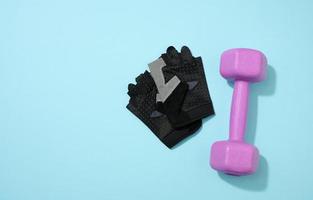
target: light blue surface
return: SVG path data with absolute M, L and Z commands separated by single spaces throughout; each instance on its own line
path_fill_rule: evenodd
M 216 199 L 312 199 L 313 139 L 313 78 L 313 1 L 296 1 L 246 0 L 228 1 L 224 0 L 208 1 L 126 1 L 28 0 L 0 0 L 0 200 L 58 200 L 103 199 L 107 200 Z M 190 46 L 196 56 L 202 56 L 210 90 L 217 116 L 205 121 L 202 130 L 172 150 L 166 149 L 146 127 L 125 108 L 128 101 L 127 84 L 147 68 L 147 64 L 158 57 L 170 44 L 180 48 L 184 44 Z M 268 81 L 252 86 L 248 131 L 248 140 L 258 147 L 262 155 L 259 171 L 255 175 L 244 177 L 231 177 L 218 174 L 208 166 L 209 148 L 214 141 L 226 139 L 228 132 L 228 123 L 232 88 L 219 74 L 219 57 L 223 50 L 234 47 L 247 47 L 259 49 L 267 55 L 270 66 Z

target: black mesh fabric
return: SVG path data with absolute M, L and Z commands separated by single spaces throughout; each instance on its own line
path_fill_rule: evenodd
M 130 98 L 127 108 L 129 110 L 141 120 L 167 147 L 171 148 L 184 139 L 190 135 L 194 133 L 200 128 L 202 124 L 202 120 L 196 120 L 191 123 L 179 127 L 173 128 L 166 115 L 160 113 L 156 115 L 157 111 L 156 99 L 157 89 L 155 84 L 149 72 L 145 71 L 143 74 L 139 75 L 136 79 L 136 84 L 129 84 L 128 89 L 128 94 Z
M 180 112 L 165 112 L 170 110 L 168 108 L 173 107 L 169 103 L 165 101 L 163 106 L 161 106 L 163 110 L 168 117 L 173 127 L 180 127 L 198 120 L 203 118 L 214 114 L 214 110 L 213 106 L 208 89 L 204 71 L 201 57 L 193 57 L 189 48 L 185 46 L 181 48 L 181 54 L 175 48 L 171 46 L 168 48 L 166 53 L 161 56 L 165 63 L 166 63 L 166 67 L 163 68 L 163 72 L 166 82 L 176 75 L 181 81 L 186 83 L 190 83 L 191 87 L 187 92 L 184 99 Z

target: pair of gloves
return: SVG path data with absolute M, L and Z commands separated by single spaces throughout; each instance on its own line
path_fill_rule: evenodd
M 209 93 L 204 71 L 201 57 L 193 57 L 189 48 L 184 45 L 179 53 L 174 47 L 170 46 L 165 53 L 155 61 L 149 64 L 150 72 L 146 71 L 136 78 L 136 84 L 128 84 L 128 94 L 130 98 L 127 108 L 136 116 L 170 149 L 182 140 L 196 132 L 202 126 L 202 119 L 214 114 L 214 108 Z

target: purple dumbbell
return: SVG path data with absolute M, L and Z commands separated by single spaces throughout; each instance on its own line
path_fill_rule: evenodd
M 259 51 L 250 49 L 239 48 L 235 49 L 231 49 L 224 52 L 221 57 L 220 72 L 223 77 L 227 79 L 234 80 L 234 89 L 232 101 L 230 120 L 230 129 L 229 133 L 230 137 L 228 141 L 219 141 L 214 143 L 211 148 L 211 152 L 210 165 L 215 169 L 231 175 L 244 175 L 251 174 L 256 171 L 258 165 L 259 155 L 258 149 L 252 145 L 248 144 L 244 142 L 244 135 L 245 131 L 248 106 L 249 86 L 249 82 L 257 82 L 261 81 L 265 78 L 266 74 L 267 59 L 263 53 Z

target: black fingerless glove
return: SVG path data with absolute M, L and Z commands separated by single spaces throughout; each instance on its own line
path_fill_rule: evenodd
M 171 148 L 182 140 L 195 132 L 201 127 L 203 118 L 214 114 L 213 105 L 209 93 L 202 62 L 201 57 L 193 57 L 188 47 L 183 46 L 180 53 L 172 46 L 167 49 L 167 52 L 158 59 L 149 64 L 150 72 L 146 71 L 136 78 L 136 84 L 129 84 L 128 89 L 128 94 L 130 98 L 127 108 L 141 120 L 167 147 Z
M 214 114 L 213 106 L 208 89 L 208 88 L 204 71 L 201 57 L 193 57 L 189 48 L 185 46 L 181 48 L 181 54 L 175 48 L 171 46 L 167 50 L 167 52 L 161 56 L 167 66 L 163 67 L 163 74 L 166 82 L 176 76 L 180 79 L 181 83 L 176 89 L 179 90 L 175 92 L 181 94 L 180 99 L 183 98 L 183 102 L 179 102 L 177 103 L 176 99 L 171 98 L 167 98 L 166 101 L 157 103 L 157 110 L 165 114 L 168 118 L 173 127 L 180 127 L 186 125 L 203 118 Z
M 159 103 L 158 110 L 159 110 L 168 116 L 169 120 L 174 127 L 179 127 L 188 124 L 192 122 L 214 114 L 213 104 L 212 103 L 207 84 L 204 71 L 201 57 L 193 57 L 189 48 L 185 46 L 181 48 L 181 54 L 175 48 L 171 46 L 167 50 L 165 54 L 162 54 L 161 58 L 163 59 L 167 66 L 163 68 L 163 73 L 166 81 L 170 80 L 173 76 L 177 76 L 180 80 L 188 85 L 188 89 L 185 95 L 184 101 L 180 111 L 174 111 L 170 109 L 173 104 L 169 98 L 163 103 Z M 163 106 L 160 110 L 160 104 Z

